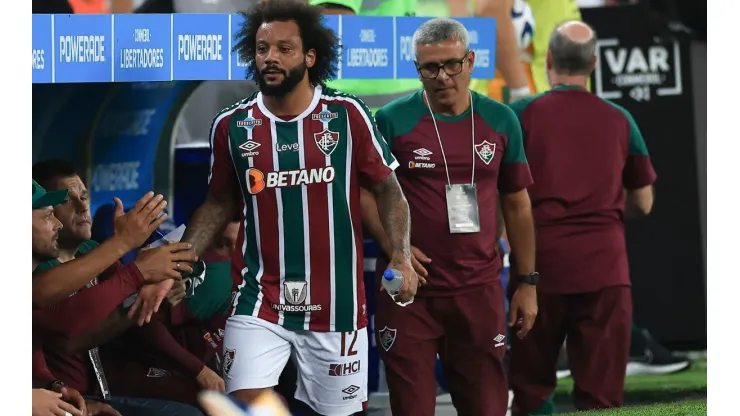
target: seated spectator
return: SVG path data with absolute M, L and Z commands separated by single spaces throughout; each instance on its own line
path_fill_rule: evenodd
M 86 405 L 84 400 L 76 390 L 64 388 L 51 374 L 46 365 L 40 341 L 34 328 L 33 332 L 32 371 L 34 375 L 33 406 L 33 415 L 40 415 L 61 413 L 62 411 L 81 416 L 86 410 Z M 32 238 L 33 254 L 33 270 L 44 258 L 52 258 L 59 255 L 58 236 L 62 225 L 54 215 L 53 207 L 66 202 L 68 191 L 64 190 L 48 192 L 33 180 L 32 207 Z
M 87 353 L 60 348 L 53 338 L 82 336 L 88 331 L 107 333 L 108 340 L 132 325 L 118 307 L 148 281 L 159 281 L 179 275 L 179 271 L 193 271 L 187 264 L 195 261 L 195 256 L 185 250 L 186 244 L 174 245 L 143 251 L 132 265 L 122 266 L 116 262 L 108 265 L 108 270 L 91 280 L 75 294 L 48 307 L 34 311 L 34 326 L 42 335 L 43 351 L 49 372 L 75 390 L 97 399 L 101 398 L 118 411 L 128 415 L 203 415 L 200 411 L 188 405 L 160 400 L 142 399 L 112 396 L 108 387 L 97 344 L 89 345 Z M 50 161 L 34 166 L 34 177 L 50 189 L 69 189 L 68 203 L 54 207 L 54 211 L 62 225 L 59 229 L 56 257 L 50 258 L 51 250 L 42 251 L 34 244 L 34 263 L 47 260 L 37 266 L 35 272 L 58 267 L 63 263 L 72 265 L 73 259 L 86 257 L 98 244 L 91 240 L 89 206 L 86 187 L 70 165 L 61 161 Z M 156 290 L 156 285 L 148 285 L 140 292 Z M 147 216 L 149 222 L 155 220 L 154 216 Z M 138 212 L 147 211 L 138 206 Z M 88 363 L 93 371 L 92 375 L 89 370 Z
M 230 274 L 231 266 L 230 259 L 235 247 L 240 223 L 234 220 L 203 257 L 207 265 L 205 281 L 195 289 L 193 296 L 171 309 L 169 316 L 165 321 L 166 329 L 158 332 L 157 337 L 170 339 L 157 345 L 151 343 L 142 345 L 136 342 L 139 336 L 130 334 L 104 349 L 104 361 L 106 368 L 110 368 L 109 379 L 112 388 L 128 395 L 144 397 L 157 397 L 197 405 L 197 394 L 200 389 L 224 391 L 224 382 L 219 376 L 223 362 L 222 345 L 225 324 L 231 304 L 233 281 Z M 146 326 L 130 332 L 147 330 Z M 149 327 L 161 324 L 152 322 Z

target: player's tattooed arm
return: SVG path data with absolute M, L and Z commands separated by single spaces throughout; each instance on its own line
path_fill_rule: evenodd
M 233 192 L 226 192 L 217 194 L 209 192 L 204 203 L 195 211 L 185 231 L 182 241 L 191 243 L 197 255 L 202 256 L 205 252 L 212 244 L 216 236 L 222 233 L 235 214 L 236 210 L 237 202 Z
M 410 241 L 410 219 L 408 203 L 397 179 L 395 173 L 391 172 L 384 180 L 373 186 L 372 191 L 377 202 L 378 212 L 379 216 L 389 240 L 391 252 L 391 256 L 401 254 L 406 258 L 411 258 Z

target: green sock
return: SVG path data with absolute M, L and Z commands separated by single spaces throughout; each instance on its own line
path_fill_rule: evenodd
M 555 394 L 553 393 L 541 407 L 537 410 L 531 413 L 530 412 L 530 416 L 540 416 L 551 415 L 558 412 L 555 405 L 553 399 Z

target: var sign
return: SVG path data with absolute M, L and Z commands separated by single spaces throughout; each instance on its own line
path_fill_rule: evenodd
M 640 102 L 649 101 L 653 95 L 661 96 L 682 95 L 682 80 L 679 44 L 676 40 L 666 43 L 636 46 L 632 45 L 621 45 L 618 39 L 602 39 L 597 42 L 596 52 L 598 61 L 595 71 L 595 91 L 598 96 L 607 99 L 621 99 L 625 93 L 635 100 Z

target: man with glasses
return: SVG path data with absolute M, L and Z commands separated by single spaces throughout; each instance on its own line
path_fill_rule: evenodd
M 509 324 L 517 336 L 524 337 L 531 328 L 537 312 L 535 286 L 539 278 L 534 269 L 534 228 L 527 189 L 532 180 L 524 153 L 521 128 L 514 113 L 506 106 L 468 89 L 475 56 L 469 48 L 468 34 L 463 25 L 451 19 L 441 18 L 424 23 L 415 33 L 413 39 L 417 69 L 423 84 L 423 90 L 395 101 L 379 110 L 376 117 L 379 128 L 400 164 L 396 174 L 410 205 L 413 261 L 419 275 L 427 279 L 412 304 L 397 304 L 385 293 L 379 295 L 375 321 L 376 337 L 385 366 L 393 414 L 434 415 L 436 393 L 435 360 L 439 353 L 454 404 L 460 414 L 503 416 L 507 411 L 508 392 L 503 363 L 507 333 L 503 290 L 500 280 L 502 261 L 496 250 L 499 197 L 513 252 L 517 253 L 513 274 L 518 287 L 511 301 Z M 387 254 L 389 245 L 372 198 L 364 198 L 363 221 Z M 380 256 L 377 271 L 383 272 L 389 260 Z

